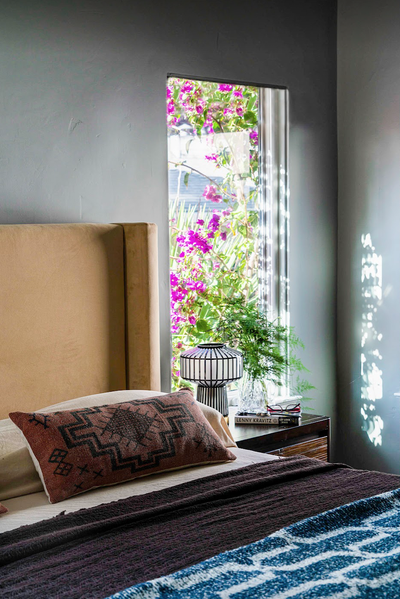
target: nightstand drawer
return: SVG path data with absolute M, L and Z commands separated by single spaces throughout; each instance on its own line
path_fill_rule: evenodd
M 266 452 L 273 455 L 287 457 L 297 455 L 302 455 L 307 457 L 319 459 L 323 461 L 328 461 L 328 441 L 327 437 L 323 437 L 307 441 L 306 441 L 283 447 L 274 451 Z

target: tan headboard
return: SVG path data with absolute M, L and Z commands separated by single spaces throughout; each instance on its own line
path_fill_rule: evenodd
M 11 410 L 32 410 L 79 396 L 126 388 L 160 390 L 157 254 L 157 233 L 155 224 L 136 223 L 130 224 L 0 225 L 0 419 L 6 417 Z

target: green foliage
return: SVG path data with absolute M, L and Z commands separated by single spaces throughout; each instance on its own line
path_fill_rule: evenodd
M 258 277 L 260 242 L 258 230 L 259 221 L 258 122 L 258 88 L 254 87 L 170 78 L 167 90 L 167 119 L 170 137 L 181 136 L 181 126 L 185 127 L 185 134 L 178 138 L 188 153 L 193 141 L 202 141 L 209 151 L 205 158 L 222 176 L 214 179 L 191 164 L 189 156 L 169 164 L 179 171 L 178 188 L 175 198 L 170 198 L 171 327 L 173 354 L 172 366 L 173 388 L 179 388 L 182 384 L 179 375 L 179 355 L 185 349 L 211 339 L 224 341 L 243 351 L 246 369 L 251 377 L 259 379 L 266 377 L 280 385 L 284 376 L 305 370 L 291 350 L 302 345 L 294 334 L 277 323 L 271 323 L 257 308 L 259 282 Z M 193 172 L 204 177 L 204 191 L 196 206 L 186 207 L 180 197 L 181 182 L 187 189 Z M 232 133 L 240 135 L 248 149 L 248 155 L 234 147 Z M 303 381 L 298 381 L 298 385 L 305 385 L 303 391 L 312 387 Z
M 244 368 L 251 379 L 271 382 L 280 387 L 286 378 L 295 379 L 292 390 L 302 395 L 315 388 L 305 380 L 301 380 L 297 373 L 308 371 L 294 352 L 304 346 L 292 329 L 281 325 L 278 321 L 273 322 L 269 320 L 265 314 L 259 310 L 255 303 L 245 302 L 243 297 L 233 297 L 220 303 L 221 316 L 213 331 L 209 331 L 210 336 L 216 341 L 222 341 L 233 347 L 238 348 L 243 354 Z

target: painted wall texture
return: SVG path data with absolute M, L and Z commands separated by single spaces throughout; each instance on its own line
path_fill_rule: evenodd
M 340 0 L 338 6 L 338 148 L 339 152 L 338 297 L 338 457 L 357 467 L 370 468 L 400 473 L 400 444 L 399 440 L 400 398 L 394 395 L 400 391 L 400 282 L 399 271 L 400 237 L 399 232 L 400 202 L 400 4 L 397 0 Z
M 250 0 L 240 7 L 218 0 L 201 4 L 157 1 L 41 0 L 3 0 L 0 7 L 0 181 L 0 223 L 154 221 L 159 226 L 162 366 L 164 390 L 168 387 L 169 349 L 168 229 L 167 208 L 167 153 L 165 111 L 165 89 L 167 74 L 286 86 L 290 93 L 291 249 L 291 297 L 292 323 L 307 347 L 301 358 L 311 371 L 309 378 L 316 386 L 314 411 L 333 416 L 335 393 L 336 195 L 336 0 Z

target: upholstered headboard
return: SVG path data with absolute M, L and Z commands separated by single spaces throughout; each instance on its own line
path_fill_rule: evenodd
M 160 390 L 157 255 L 157 233 L 155 224 L 136 223 L 130 224 L 1 225 L 0 231 L 0 419 L 6 417 L 11 410 L 32 410 L 76 397 L 119 389 L 141 389 Z

